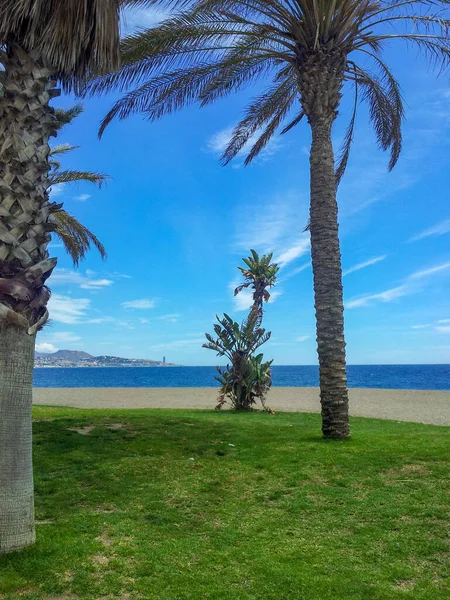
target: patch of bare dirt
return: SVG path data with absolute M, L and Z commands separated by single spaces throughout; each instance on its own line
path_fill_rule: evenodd
M 92 557 L 92 561 L 95 565 L 100 566 L 106 566 L 110 563 L 111 558 L 101 554 L 97 554 Z
M 400 580 L 395 583 L 394 587 L 398 590 L 405 591 L 409 591 L 413 589 L 415 585 L 415 580 L 411 579 L 407 580 Z
M 90 435 L 91 433 L 95 428 L 95 426 L 91 425 L 93 426 L 87 426 L 76 428 L 68 428 L 67 430 L 71 431 L 76 432 L 82 435 Z

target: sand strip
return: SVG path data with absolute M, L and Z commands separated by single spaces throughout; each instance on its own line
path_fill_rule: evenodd
M 33 402 L 37 405 L 48 405 L 84 408 L 189 408 L 207 409 L 216 406 L 217 388 L 35 388 L 33 392 Z M 439 425 L 450 426 L 450 391 L 433 391 L 370 389 L 350 389 L 350 415 Z M 268 404 L 276 411 L 301 412 L 320 412 L 320 406 L 318 388 L 274 387 L 269 393 Z

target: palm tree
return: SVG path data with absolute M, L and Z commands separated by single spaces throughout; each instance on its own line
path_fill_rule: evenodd
M 0 5 L 1 72 L 0 125 L 0 329 L 2 342 L 0 350 L 0 554 L 22 548 L 34 542 L 33 491 L 31 427 L 32 376 L 36 333 L 48 319 L 47 303 L 49 296 L 45 283 L 56 264 L 56 259 L 50 258 L 47 250 L 52 226 L 49 222 L 61 206 L 49 200 L 49 138 L 57 131 L 57 117 L 48 102 L 60 93 L 55 87 L 58 80 L 68 92 L 89 72 L 96 72 L 117 67 L 119 62 L 119 0 L 3 0 Z
M 220 382 L 219 405 L 215 408 L 220 409 L 228 400 L 234 410 L 252 410 L 258 398 L 264 409 L 268 410 L 265 404 L 265 397 L 272 384 L 271 373 L 272 360 L 263 362 L 263 353 L 256 355 L 255 351 L 271 338 L 271 333 L 261 327 L 263 319 L 263 304 L 270 299 L 269 288 L 275 285 L 279 266 L 271 262 L 273 254 L 259 256 L 255 250 L 251 249 L 251 256 L 242 259 L 246 267 L 237 266 L 244 278 L 244 282 L 235 289 L 235 296 L 245 289 L 252 287 L 253 304 L 249 307 L 249 313 L 240 326 L 227 313 L 221 318 L 217 317 L 218 323 L 214 325 L 215 337 L 209 334 L 205 334 L 207 341 L 203 346 L 216 352 L 218 356 L 227 358 L 231 363 L 225 368 L 217 367 L 219 375 L 216 379 Z
M 273 257 L 273 253 L 259 257 L 258 253 L 251 248 L 251 256 L 242 259 L 246 267 L 237 266 L 244 278 L 244 282 L 237 287 L 234 292 L 235 296 L 243 290 L 251 287 L 253 291 L 252 295 L 253 301 L 252 311 L 258 312 L 262 312 L 263 308 L 263 302 L 268 302 L 270 298 L 269 288 L 275 285 L 277 274 L 279 270 L 279 266 L 271 262 Z
M 249 164 L 263 149 L 276 132 L 286 133 L 305 118 L 311 128 L 312 142 L 310 153 L 310 226 L 322 412 L 322 430 L 325 437 L 342 439 L 349 436 L 342 283 L 336 188 L 345 170 L 353 137 L 358 100 L 366 101 L 379 145 L 390 152 L 389 170 L 395 166 L 401 152 L 403 111 L 402 96 L 397 82 L 383 56 L 384 46 L 395 41 L 405 42 L 423 52 L 442 69 L 449 65 L 450 51 L 447 29 L 450 23 L 443 12 L 449 0 L 160 0 L 160 5 L 176 7 L 180 11 L 157 27 L 128 36 L 122 43 L 122 66 L 119 71 L 94 81 L 89 90 L 98 93 L 114 90 L 129 90 L 113 107 L 101 124 L 100 135 L 113 118 L 123 119 L 134 113 L 142 113 L 151 121 L 193 103 L 205 106 L 259 80 L 269 81 L 266 91 L 252 101 L 235 129 L 222 158 L 225 164 L 251 145 L 245 163 Z M 353 112 L 340 155 L 336 165 L 331 136 L 343 92 L 352 87 L 354 95 Z

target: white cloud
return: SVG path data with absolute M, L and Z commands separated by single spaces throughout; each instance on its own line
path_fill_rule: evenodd
M 387 255 L 382 255 L 366 261 L 364 262 L 359 263 L 351 267 L 343 272 L 343 276 L 345 276 L 353 272 L 360 270 L 384 260 L 387 258 Z
M 234 281 L 229 284 L 229 289 L 232 290 L 234 303 L 234 311 L 241 311 L 248 310 L 252 306 L 253 302 L 253 293 L 251 289 L 244 289 L 235 296 L 234 297 L 234 292 L 235 288 L 239 285 L 239 282 Z M 280 290 L 269 289 L 270 297 L 268 304 L 273 303 L 284 293 Z
M 278 279 L 278 283 L 281 283 L 307 269 L 311 266 L 311 262 L 308 262 L 301 266 L 288 273 L 283 277 Z
M 158 318 L 161 320 L 170 321 L 168 322 L 176 323 L 181 315 L 176 313 L 174 314 L 170 314 L 164 315 Z
M 154 299 L 141 299 L 137 300 L 124 302 L 122 304 L 125 308 L 138 309 L 149 309 L 154 308 L 156 304 L 156 300 Z
M 100 324 L 108 322 L 115 322 L 115 318 L 108 316 L 104 316 L 106 317 L 101 317 L 89 319 L 85 321 L 84 322 L 84 323 L 91 324 Z
M 193 347 L 199 347 L 207 341 L 204 337 L 195 338 L 183 339 L 165 343 L 150 346 L 150 350 L 153 351 L 180 350 L 189 349 Z
M 437 331 L 440 333 L 450 333 L 450 327 L 449 325 L 443 326 L 436 326 L 435 329 Z
M 309 339 L 310 339 L 311 336 L 307 335 L 303 335 L 296 338 L 296 342 L 303 342 Z
M 96 274 L 89 270 L 83 275 L 79 272 L 73 271 L 66 269 L 56 269 L 52 275 L 50 280 L 52 285 L 75 285 L 83 289 L 96 290 L 111 286 L 114 282 L 110 279 L 103 278 L 101 279 L 93 279 L 92 276 Z
M 450 262 L 444 264 L 433 267 L 423 270 L 414 272 L 414 273 L 409 276 L 409 279 L 418 279 L 423 278 L 441 271 L 446 270 L 450 268 Z
M 140 319 L 140 323 L 143 324 L 149 324 L 150 322 L 150 320 L 146 319 Z
M 226 149 L 232 137 L 232 135 L 235 127 L 231 126 L 218 131 L 211 136 L 207 142 L 207 148 L 209 151 L 221 156 Z M 271 139 L 253 162 L 258 161 L 266 161 L 279 151 L 282 147 L 279 137 L 275 135 Z M 248 141 L 238 154 L 234 160 L 244 160 L 247 155 L 260 136 L 263 131 L 258 131 Z
M 310 240 L 309 235 L 305 234 L 299 241 L 289 248 L 285 249 L 280 255 L 275 258 L 275 261 L 279 266 L 281 268 L 287 265 L 296 259 L 308 253 L 310 248 Z
M 442 320 L 438 320 L 437 323 L 450 323 L 450 319 L 440 319 Z
M 58 348 L 53 345 L 50 343 L 42 342 L 44 343 L 39 343 L 35 345 L 35 348 L 36 352 L 43 353 L 47 353 L 49 354 L 54 353 L 58 351 Z
M 420 281 L 430 276 L 450 269 L 450 263 L 446 263 L 414 272 L 405 278 L 403 283 L 398 286 L 379 293 L 366 295 L 349 301 L 344 304 L 348 309 L 370 305 L 375 301 L 390 302 L 404 296 L 410 295 L 419 291 L 425 285 Z
M 59 183 L 54 185 L 49 188 L 49 193 L 52 198 L 58 196 L 60 196 L 65 190 L 67 184 L 63 183 Z
M 296 191 L 292 191 L 280 196 L 276 196 L 262 203 L 259 198 L 257 202 L 245 205 L 239 205 L 236 221 L 236 234 L 233 245 L 233 252 L 247 252 L 252 248 L 263 254 L 274 253 L 274 260 L 283 268 L 303 256 L 309 254 L 310 240 L 309 233 L 300 234 L 306 227 L 308 220 L 306 196 Z M 294 272 L 285 277 L 294 276 Z M 307 268 L 309 263 L 300 269 Z
M 53 342 L 76 342 L 81 340 L 81 337 L 78 336 L 71 332 L 54 332 L 49 335 L 50 340 Z
M 348 309 L 365 306 L 367 306 L 378 300 L 382 302 L 390 302 L 394 300 L 403 296 L 407 295 L 409 292 L 408 286 L 403 285 L 392 288 L 380 293 L 367 295 L 353 300 L 351 300 L 345 303 L 345 307 Z
M 81 322 L 90 306 L 90 299 L 80 298 L 76 299 L 69 297 L 55 294 L 50 297 L 49 306 L 50 318 L 55 321 L 70 324 L 76 324 Z
M 439 236 L 450 232 L 450 218 L 441 222 L 430 228 L 426 229 L 417 235 L 411 238 L 408 242 L 412 242 L 420 240 L 426 237 L 438 235 Z
M 87 201 L 92 196 L 89 194 L 81 194 L 79 195 L 74 197 L 74 200 L 78 201 L 83 202 Z
M 410 329 L 423 329 L 429 327 L 429 325 L 415 325 L 410 327 L 412 328 Z

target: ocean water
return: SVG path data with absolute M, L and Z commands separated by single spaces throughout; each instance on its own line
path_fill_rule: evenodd
M 215 367 L 180 367 L 148 368 L 142 367 L 100 368 L 34 368 L 34 387 L 213 387 L 219 385 L 215 379 L 216 371 Z M 399 389 L 434 390 L 450 390 L 450 365 L 357 365 L 348 367 L 348 377 L 349 387 Z M 291 387 L 318 386 L 318 368 L 314 366 L 273 366 L 273 385 Z

